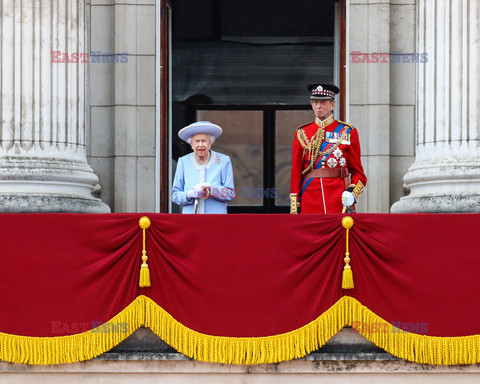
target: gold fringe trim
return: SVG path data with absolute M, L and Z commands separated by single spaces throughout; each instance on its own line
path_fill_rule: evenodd
M 104 325 L 83 333 L 68 336 L 54 337 L 29 337 L 0 333 L 0 360 L 15 363 L 43 365 L 70 363 L 91 359 L 113 348 L 143 325 L 148 327 L 163 340 L 180 352 L 191 358 L 202 361 L 229 364 L 255 364 L 274 363 L 300 358 L 320 348 L 345 325 L 350 325 L 366 338 L 393 355 L 403 359 L 419 363 L 437 365 L 474 364 L 480 362 L 480 335 L 457 337 L 436 337 L 402 331 L 378 316 L 354 298 L 347 296 L 343 297 L 316 319 L 301 328 L 286 333 L 263 337 L 237 337 L 215 336 L 199 333 L 181 324 L 151 299 L 143 295 L 138 297 L 126 308 L 108 322 L 108 328 Z M 110 332 L 112 325 L 117 332 Z M 127 329 L 121 327 L 127 323 Z
M 399 358 L 422 364 L 441 365 L 474 364 L 480 362 L 480 335 L 449 337 L 439 337 L 407 332 L 392 325 L 374 313 L 354 298 L 345 296 L 341 299 L 344 303 L 344 307 L 348 320 L 347 324 L 353 326 L 366 338 L 389 353 Z
M 234 337 L 212 336 L 200 333 L 188 328 L 176 320 L 168 313 L 150 299 L 146 297 L 146 325 L 163 340 L 180 352 L 191 358 L 206 362 L 213 362 L 227 364 L 253 364 L 274 363 L 302 357 L 309 353 L 319 349 L 323 345 L 345 325 L 338 314 L 343 312 L 343 302 L 340 300 L 312 322 L 296 330 L 278 335 L 262 337 Z
M 184 326 L 150 299 L 146 298 L 146 325 L 161 338 L 180 352 L 196 360 L 228 364 L 259 364 L 280 362 L 302 357 L 320 348 L 345 325 L 351 325 L 365 337 L 394 356 L 417 363 L 436 365 L 472 364 L 480 362 L 480 335 L 460 337 L 435 337 L 402 331 L 375 314 L 352 297 L 344 296 L 319 317 L 303 327 L 286 333 L 267 337 L 243 338 L 212 336 L 196 332 Z
M 34 337 L 14 335 L 0 332 L 0 360 L 15 363 L 38 365 L 48 365 L 70 363 L 89 360 L 110 350 L 124 340 L 143 324 L 145 303 L 141 295 L 122 311 L 107 322 L 89 331 L 72 335 L 53 337 Z

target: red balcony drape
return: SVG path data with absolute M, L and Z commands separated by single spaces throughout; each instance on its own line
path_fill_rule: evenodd
M 354 289 L 341 289 L 346 247 L 346 231 L 342 224 L 342 215 L 182 215 L 145 213 L 141 214 L 0 214 L 1 247 L 0 290 L 0 359 L 19 363 L 52 364 L 90 359 L 112 348 L 142 325 L 148 327 L 181 352 L 199 360 L 229 363 L 268 363 L 300 357 L 320 347 L 344 325 L 352 325 L 366 337 L 396 356 L 423 363 L 454 364 L 480 362 L 480 323 L 475 320 L 479 311 L 476 294 L 480 287 L 475 265 L 479 251 L 475 231 L 480 223 L 480 214 L 445 215 L 439 214 L 353 214 L 354 225 L 349 232 L 349 250 L 354 283 Z M 139 289 L 139 275 L 142 262 L 142 232 L 138 220 L 147 215 L 151 222 L 145 240 L 151 286 Z

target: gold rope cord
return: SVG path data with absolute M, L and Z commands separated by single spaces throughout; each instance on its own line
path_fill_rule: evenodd
M 150 273 L 149 268 L 147 263 L 148 257 L 146 253 L 146 229 L 150 228 L 151 222 L 147 216 L 143 216 L 139 221 L 139 225 L 142 230 L 143 237 L 143 241 L 142 243 L 143 247 L 142 254 L 142 262 L 140 270 L 139 283 L 139 287 L 143 288 L 151 286 Z
M 302 175 L 303 175 L 313 168 L 315 162 L 319 155 L 321 145 L 324 141 L 325 133 L 324 129 L 321 127 L 319 127 L 316 133 L 312 137 L 310 141 L 305 133 L 303 129 L 297 130 L 297 137 L 300 143 L 303 148 L 302 163 L 304 161 L 306 153 L 308 152 L 310 156 L 310 159 L 308 167 L 302 171 Z
M 341 136 L 335 144 L 330 148 L 324 151 L 320 152 L 320 147 L 323 142 L 325 137 L 325 131 L 321 126 L 317 131 L 312 137 L 310 141 L 308 139 L 303 129 L 297 129 L 297 137 L 303 149 L 302 162 L 304 161 L 307 151 L 310 155 L 310 159 L 308 167 L 302 171 L 302 176 L 311 170 L 312 170 L 316 160 L 319 156 L 322 157 L 329 155 L 338 148 L 342 141 L 346 139 L 347 135 L 348 128 L 346 125 L 342 130 Z
M 350 216 L 346 216 L 342 218 L 342 225 L 346 230 L 346 251 L 344 260 L 345 264 L 343 272 L 342 283 L 342 289 L 353 289 L 354 287 L 353 272 L 351 267 L 349 263 L 351 261 L 350 257 L 349 248 L 349 230 L 354 226 L 354 220 Z

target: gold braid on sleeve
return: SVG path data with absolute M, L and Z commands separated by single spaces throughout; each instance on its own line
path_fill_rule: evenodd
M 357 202 L 360 195 L 363 191 L 365 188 L 361 181 L 359 181 L 355 186 L 352 192 L 354 195 Z
M 300 207 L 300 203 L 298 202 L 297 195 L 296 193 L 291 193 L 290 196 L 290 213 L 293 214 L 297 214 L 298 212 L 298 208 Z

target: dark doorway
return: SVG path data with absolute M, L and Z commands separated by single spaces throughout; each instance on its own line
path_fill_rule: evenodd
M 222 126 L 224 133 L 211 149 L 231 156 L 238 196 L 229 206 L 229 212 L 236 213 L 260 212 L 265 213 L 289 212 L 288 196 L 289 192 L 291 145 L 296 128 L 313 120 L 306 85 L 318 81 L 335 81 L 335 71 L 338 49 L 335 45 L 337 3 L 333 0 L 320 1 L 302 0 L 293 1 L 279 0 L 172 0 L 172 163 L 191 149 L 177 137 L 178 130 L 194 121 L 207 120 Z

